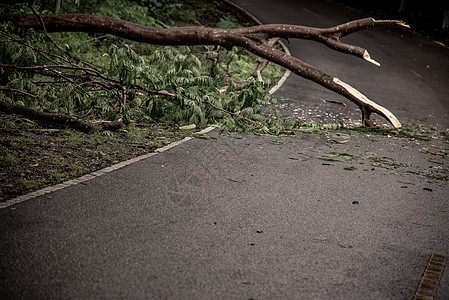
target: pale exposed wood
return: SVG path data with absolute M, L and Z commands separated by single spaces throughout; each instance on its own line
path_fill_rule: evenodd
M 363 55 L 363 58 L 367 61 L 377 66 L 380 66 L 380 63 L 371 58 L 371 57 L 368 52 L 369 51 L 365 51 Z
M 393 126 L 395 128 L 400 128 L 401 124 L 395 116 L 387 109 L 370 100 L 364 95 L 360 92 L 348 84 L 344 82 L 343 82 L 337 78 L 334 78 L 333 81 L 337 84 L 341 86 L 345 89 L 351 94 L 355 97 L 359 99 L 362 103 L 368 107 L 374 112 L 382 116 L 388 120 Z M 363 121 L 367 121 L 363 117 Z

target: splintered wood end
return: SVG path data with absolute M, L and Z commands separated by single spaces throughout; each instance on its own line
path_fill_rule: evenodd
M 369 51 L 365 51 L 363 55 L 363 59 L 377 66 L 380 66 L 380 63 L 371 58 L 368 52 Z

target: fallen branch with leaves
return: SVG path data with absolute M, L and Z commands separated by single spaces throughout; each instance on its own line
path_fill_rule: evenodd
M 342 38 L 354 32 L 370 28 L 393 26 L 408 27 L 403 22 L 392 20 L 376 20 L 368 18 L 353 21 L 332 27 L 323 29 L 303 26 L 279 24 L 262 25 L 243 28 L 228 29 L 187 27 L 170 29 L 149 27 L 106 16 L 82 14 L 50 15 L 24 15 L 0 13 L 0 22 L 11 22 L 15 27 L 26 28 L 43 29 L 45 33 L 72 31 L 94 33 L 111 34 L 138 42 L 162 45 L 217 45 L 227 48 L 238 46 L 242 47 L 268 61 L 276 63 L 305 78 L 313 81 L 345 97 L 357 105 L 362 113 L 362 122 L 364 126 L 374 126 L 370 118 L 372 113 L 376 113 L 385 118 L 395 128 L 400 128 L 401 124 L 395 116 L 387 109 L 370 100 L 360 92 L 350 85 L 334 77 L 329 75 L 302 61 L 275 48 L 274 44 L 280 38 L 289 39 L 294 38 L 312 40 L 319 42 L 334 50 L 359 57 L 379 67 L 379 63 L 372 59 L 366 49 L 341 42 Z M 89 79 L 91 84 L 95 84 L 106 89 L 110 86 L 121 84 L 116 80 L 106 77 L 100 71 L 89 65 L 80 61 L 85 66 L 57 66 L 53 65 L 29 67 L 1 64 L 0 68 L 14 68 L 25 72 L 32 69 L 37 72 L 49 73 L 70 80 L 71 73 L 57 71 L 58 68 L 66 70 L 73 68 L 85 71 L 84 75 L 77 74 L 76 76 L 84 76 L 97 79 Z M 263 68 L 263 60 L 257 69 Z M 126 103 L 126 90 L 123 95 Z

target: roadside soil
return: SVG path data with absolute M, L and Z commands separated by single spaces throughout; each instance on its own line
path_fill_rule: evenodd
M 87 134 L 66 128 L 43 124 L 18 116 L 0 114 L 0 201 L 4 201 L 29 192 L 81 176 L 131 158 L 151 152 L 155 149 L 169 143 L 183 138 L 192 133 L 181 130 L 173 124 L 136 124 L 131 132 L 125 129 L 113 133 L 108 131 L 91 134 Z

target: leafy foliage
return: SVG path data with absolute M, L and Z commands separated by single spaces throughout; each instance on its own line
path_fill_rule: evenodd
M 221 20 L 215 25 L 219 28 L 229 29 L 232 28 L 236 28 L 241 27 L 238 23 L 237 19 L 233 16 L 225 16 L 219 19 Z

